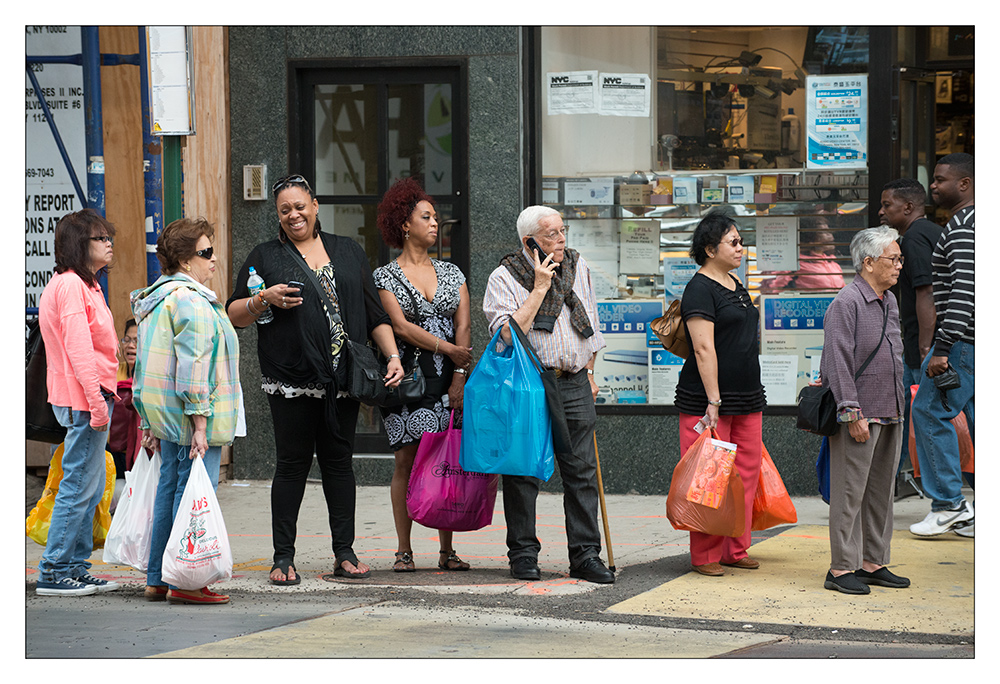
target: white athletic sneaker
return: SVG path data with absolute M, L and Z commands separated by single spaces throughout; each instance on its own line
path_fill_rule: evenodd
M 957 534 L 961 536 L 970 538 L 974 538 L 974 518 L 973 521 L 964 526 L 960 527 L 955 527 L 953 531 Z
M 956 525 L 974 520 L 974 513 L 967 501 L 963 501 L 957 509 L 931 512 L 921 521 L 910 526 L 910 533 L 919 536 L 936 536 L 953 529 Z

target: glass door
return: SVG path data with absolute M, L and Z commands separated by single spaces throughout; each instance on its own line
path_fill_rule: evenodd
M 377 205 L 391 184 L 407 176 L 416 177 L 435 201 L 440 226 L 438 243 L 431 256 L 455 263 L 469 276 L 466 74 L 464 61 L 420 65 L 409 61 L 377 64 L 354 62 L 292 63 L 292 92 L 290 171 L 300 171 L 312 182 L 320 205 L 319 218 L 323 231 L 352 238 L 364 248 L 373 271 L 400 253 L 382 242 L 376 224 Z M 355 448 L 357 453 L 379 453 L 389 451 L 378 411 L 362 405 Z

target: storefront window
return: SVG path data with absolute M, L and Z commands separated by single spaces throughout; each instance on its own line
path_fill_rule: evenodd
M 619 27 L 590 35 L 596 27 L 542 28 L 542 78 L 546 93 L 542 126 L 543 201 L 561 210 L 570 229 L 567 242 L 590 262 L 598 297 L 602 331 L 609 345 L 594 362 L 601 403 L 673 404 L 677 375 L 683 360 L 664 351 L 647 327 L 669 302 L 680 297 L 697 267 L 688 255 L 691 232 L 705 213 L 720 206 L 735 217 L 748 252 L 738 274 L 756 299 L 761 312 L 761 360 L 769 406 L 794 406 L 799 389 L 818 375 L 824 312 L 838 290 L 854 276 L 848 249 L 851 237 L 868 222 L 867 117 L 868 29 L 846 27 Z

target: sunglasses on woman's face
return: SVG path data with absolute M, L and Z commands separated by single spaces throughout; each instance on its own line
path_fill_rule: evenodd
M 734 249 L 738 246 L 743 246 L 744 243 L 742 237 L 737 237 L 730 240 L 724 240 L 719 244 L 727 243 L 731 245 Z
M 211 259 L 214 253 L 214 247 L 210 247 L 205 249 L 199 250 L 195 252 L 195 255 L 207 260 Z

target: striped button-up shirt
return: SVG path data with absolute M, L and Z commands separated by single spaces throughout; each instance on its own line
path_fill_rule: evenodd
M 595 294 L 593 290 L 589 268 L 584 258 L 580 256 L 577 262 L 573 290 L 584 306 L 594 332 L 590 338 L 583 338 L 571 324 L 569 308 L 564 304 L 551 333 L 533 329 L 527 331 L 527 336 L 544 366 L 570 372 L 578 372 L 586 367 L 594 355 L 606 345 L 600 332 Z M 490 274 L 483 303 L 483 310 L 488 320 L 491 335 L 503 326 L 512 314 L 522 306 L 530 294 L 511 274 L 505 266 L 499 266 Z M 531 258 L 525 250 L 525 256 Z

